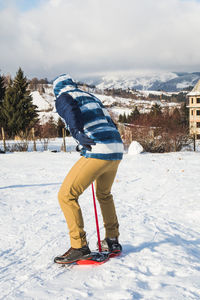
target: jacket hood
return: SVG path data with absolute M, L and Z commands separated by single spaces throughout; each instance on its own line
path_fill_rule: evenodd
M 62 94 L 63 93 L 73 89 L 77 88 L 77 85 L 69 75 L 65 74 L 58 76 L 53 82 L 53 87 L 54 93 L 56 98 Z

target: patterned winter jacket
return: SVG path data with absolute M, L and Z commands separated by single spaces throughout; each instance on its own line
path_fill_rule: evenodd
M 93 145 L 91 151 L 85 150 L 87 149 L 82 150 L 82 155 L 86 157 L 108 160 L 121 160 L 123 155 L 123 144 L 119 133 L 108 112 L 98 98 L 93 95 L 78 88 L 76 83 L 71 79 L 69 75 L 64 74 L 55 79 L 53 83 L 54 93 L 56 97 L 56 108 L 58 113 L 65 121 L 68 126 L 73 137 L 76 138 L 76 133 L 79 131 L 84 133 L 97 144 Z

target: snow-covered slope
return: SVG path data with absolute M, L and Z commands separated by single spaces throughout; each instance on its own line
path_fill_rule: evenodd
M 33 104 L 37 106 L 39 114 L 39 117 L 40 121 L 42 124 L 48 121 L 52 116 L 54 120 L 57 121 L 59 117 L 55 109 L 55 98 L 53 94 L 53 88 L 52 84 L 46 85 L 46 84 L 41 87 L 43 87 L 43 91 L 42 93 L 37 90 L 38 91 L 32 91 L 31 94 L 33 100 Z
M 54 256 L 65 252 L 70 245 L 65 221 L 60 209 L 57 199 L 57 194 L 62 181 L 71 167 L 80 156 L 75 153 L 71 153 L 32 152 L 28 153 L 17 153 L 0 155 L 1 172 L 0 177 L 0 274 L 1 278 L 0 291 L 0 299 L 61 300 L 67 299 L 74 300 L 90 299 L 121 300 L 135 299 L 158 300 L 184 300 L 198 300 L 200 296 L 200 210 L 199 193 L 200 153 L 188 152 L 183 153 L 125 155 L 118 172 L 113 188 L 113 192 L 120 224 L 120 241 L 123 247 L 123 255 L 97 267 L 83 267 L 63 268 L 53 263 Z M 92 250 L 96 247 L 96 237 L 95 222 L 93 214 L 91 188 L 88 188 L 80 198 L 80 203 L 83 211 L 87 236 Z M 100 218 L 101 238 L 104 234 L 101 216 Z
M 147 90 L 143 93 L 138 93 L 139 96 L 140 94 L 140 99 L 137 99 L 125 98 L 108 96 L 99 94 L 95 94 L 96 97 L 100 99 L 103 104 L 109 108 L 109 112 L 113 115 L 115 115 L 118 120 L 119 115 L 124 113 L 127 115 L 131 113 L 135 106 L 137 106 L 137 107 L 140 112 L 141 113 L 145 113 L 150 111 L 152 106 L 156 103 L 160 105 L 161 109 L 167 108 L 172 109 L 176 107 L 180 108 L 181 104 L 182 103 L 169 102 L 171 103 L 162 100 L 160 102 L 159 97 L 160 94 L 155 93 L 158 95 L 158 100 L 156 100 L 150 101 L 145 99 L 148 94 Z
M 54 105 L 55 97 L 53 93 L 53 88 L 52 84 L 46 84 L 42 85 L 38 85 L 38 90 L 35 90 L 31 92 L 31 95 L 33 99 L 33 104 L 37 106 L 38 107 L 40 111 L 46 111 L 54 109 Z
M 35 91 L 31 92 L 31 95 L 33 99 L 33 104 L 37 106 L 40 110 L 41 111 L 43 111 L 52 110 L 53 108 L 50 102 L 46 99 L 48 94 L 45 93 L 41 95 L 39 92 L 40 91 Z
M 158 91 L 160 90 L 170 92 L 174 92 L 179 91 L 190 86 L 194 86 L 200 77 L 200 72 L 189 73 L 165 72 L 136 72 L 133 71 L 129 72 L 120 72 L 110 73 L 94 78 L 95 79 L 89 78 L 84 79 L 91 83 L 96 84 L 99 89 L 107 89 L 105 88 L 112 89 L 112 88 L 119 89 L 126 89 L 131 88 L 129 89 L 145 90 Z

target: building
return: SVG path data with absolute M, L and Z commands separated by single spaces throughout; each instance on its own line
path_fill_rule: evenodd
M 189 106 L 188 104 L 189 112 L 189 116 L 190 134 L 194 136 L 195 136 L 196 139 L 200 140 L 200 80 L 199 80 L 191 92 L 186 95 L 189 97 Z

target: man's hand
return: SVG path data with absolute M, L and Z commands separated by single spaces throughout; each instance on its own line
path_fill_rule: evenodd
M 86 135 L 83 133 L 79 131 L 76 135 L 76 138 L 83 147 L 88 150 L 91 151 L 91 145 L 96 145 L 96 143 Z

